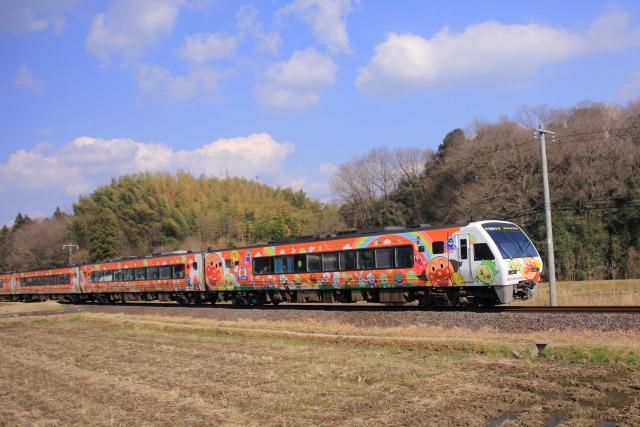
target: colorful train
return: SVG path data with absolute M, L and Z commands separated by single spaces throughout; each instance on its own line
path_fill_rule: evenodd
M 192 252 L 182 251 L 143 257 L 122 258 L 99 263 L 0 274 L 0 299 L 7 301 L 31 301 L 54 300 L 69 302 L 175 301 L 184 304 L 198 304 L 228 301 L 238 305 L 279 304 L 283 302 L 350 303 L 361 301 L 380 303 L 418 303 L 425 307 L 492 306 L 530 298 L 535 295 L 542 270 L 542 261 L 532 242 L 516 224 L 502 221 L 480 221 L 461 226 L 389 227 L 341 232 L 334 235 L 288 238 L 262 245 L 238 248 Z

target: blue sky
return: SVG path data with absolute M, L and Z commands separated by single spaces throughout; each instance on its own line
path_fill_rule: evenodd
M 32 217 L 50 216 L 57 206 L 70 213 L 80 194 L 89 194 L 115 177 L 140 171 L 189 171 L 197 176 L 242 176 L 272 185 L 305 190 L 309 196 L 331 201 L 328 183 L 337 166 L 377 147 L 436 149 L 450 130 L 469 127 L 476 120 L 493 121 L 512 116 L 524 105 L 569 108 L 584 100 L 624 105 L 640 98 L 640 3 L 636 0 L 602 1 L 466 1 L 282 0 L 247 1 L 213 0 L 1 0 L 0 13 L 0 224 L 11 224 L 19 211 Z

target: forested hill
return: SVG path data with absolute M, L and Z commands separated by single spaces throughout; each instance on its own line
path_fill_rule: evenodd
M 472 220 L 499 219 L 515 221 L 530 235 L 546 261 L 547 251 L 540 143 L 533 132 L 542 122 L 555 138 L 548 134 L 546 147 L 554 233 L 556 272 L 560 280 L 640 278 L 640 101 L 621 106 L 584 102 L 573 108 L 523 107 L 511 118 L 504 118 L 497 123 L 476 122 L 467 129 L 453 129 L 436 149 L 375 147 L 356 159 L 344 159 L 331 179 L 334 206 L 309 199 L 303 191 L 277 188 L 240 178 L 196 178 L 185 172 L 129 175 L 113 180 L 75 203 L 73 216 L 57 211 L 50 219 L 32 220 L 19 214 L 12 229 L 4 227 L 0 234 L 0 271 L 68 264 L 68 254 L 61 250 L 62 245 L 72 241 L 81 248 L 72 254 L 74 262 L 96 261 L 120 256 L 143 255 L 176 249 L 199 250 L 265 242 L 280 237 L 334 232 L 347 229 L 394 225 L 465 223 Z M 435 145 L 423 135 L 425 147 Z
M 533 132 L 541 123 L 556 135 L 546 134 L 546 146 L 555 248 L 556 272 L 561 280 L 640 278 L 640 102 L 633 102 L 624 107 L 584 102 L 571 109 L 552 109 L 545 106 L 521 108 L 513 118 L 504 118 L 497 123 L 476 122 L 465 130 L 457 129 L 450 132 L 436 151 L 389 150 L 377 148 L 358 158 L 342 164 L 332 178 L 332 189 L 339 201 L 343 218 L 350 227 L 372 226 L 393 223 L 463 223 L 471 220 L 506 219 L 521 225 L 530 236 L 546 261 L 547 246 L 542 179 L 541 146 L 539 132 Z M 411 165 L 424 165 L 420 170 Z
M 100 260 L 115 256 L 146 253 L 169 249 L 205 249 L 207 245 L 219 248 L 266 241 L 281 237 L 314 233 L 330 217 L 338 227 L 337 210 L 306 197 L 304 192 L 278 188 L 240 178 L 196 178 L 184 171 L 173 175 L 164 173 L 127 175 L 99 188 L 88 197 L 81 197 L 78 203 L 74 204 L 73 230 L 81 246 L 88 248 L 91 260 Z
M 0 271 L 50 267 L 69 264 L 69 252 L 61 249 L 62 245 L 70 242 L 79 245 L 79 250 L 72 250 L 73 262 L 95 262 L 124 256 L 143 255 L 174 250 L 201 250 L 211 247 L 219 248 L 264 242 L 281 237 L 319 233 L 325 230 L 339 230 L 345 228 L 336 207 L 308 198 L 304 192 L 274 187 L 241 178 L 197 178 L 186 172 L 179 172 L 174 175 L 166 173 L 144 173 L 124 176 L 98 188 L 90 195 L 81 197 L 73 206 L 74 215 L 65 214 L 58 209 L 52 217 L 36 221 L 19 214 L 12 229 L 5 227 L 0 235 Z

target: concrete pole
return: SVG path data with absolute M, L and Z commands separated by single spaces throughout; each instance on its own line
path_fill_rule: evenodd
M 538 133 L 540 137 L 542 168 L 545 213 L 546 221 L 546 228 L 548 251 L 548 266 L 550 301 L 550 306 L 557 306 L 556 280 L 555 269 L 555 262 L 552 227 L 551 207 L 549 185 L 548 181 L 547 162 L 545 140 L 545 134 L 551 134 L 553 141 L 555 133 L 545 130 L 542 124 L 540 127 L 534 131 L 534 139 Z

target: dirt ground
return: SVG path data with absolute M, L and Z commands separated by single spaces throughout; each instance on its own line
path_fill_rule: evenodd
M 637 332 L 592 330 L 571 332 L 543 329 L 524 338 L 508 326 L 510 319 L 504 318 L 506 332 L 481 326 L 466 327 L 440 316 L 440 323 L 419 314 L 369 313 L 378 320 L 348 312 L 304 313 L 289 311 L 177 308 L 180 312 L 161 308 L 103 306 L 80 313 L 18 317 L 0 319 L 0 378 L 0 426 L 137 425 L 312 426 L 325 425 L 369 426 L 373 425 L 510 426 L 568 425 L 640 426 L 640 370 L 634 343 Z M 530 347 L 533 338 L 552 338 L 552 350 L 539 358 Z M 561 338 L 567 335 L 577 336 L 581 344 Z M 599 344 L 608 340 L 609 350 Z

